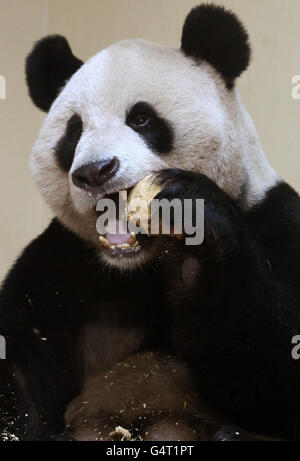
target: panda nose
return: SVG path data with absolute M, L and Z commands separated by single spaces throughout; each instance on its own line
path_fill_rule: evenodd
M 88 164 L 81 167 L 76 170 L 72 173 L 72 180 L 74 184 L 78 187 L 86 190 L 95 188 L 99 187 L 103 185 L 110 179 L 114 176 L 119 168 L 119 160 L 115 157 L 111 158 L 113 159 L 104 160 L 97 162 Z

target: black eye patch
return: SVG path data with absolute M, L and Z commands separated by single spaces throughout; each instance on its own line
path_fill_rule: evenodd
M 168 121 L 158 115 L 154 108 L 149 104 L 145 102 L 138 102 L 126 113 L 126 124 L 139 134 L 144 139 L 148 146 L 158 153 L 163 154 L 170 152 L 172 150 L 174 138 L 174 133 L 172 127 Z
M 67 172 L 70 170 L 73 160 L 76 147 L 80 139 L 82 132 L 83 126 L 82 121 L 80 115 L 75 114 L 68 120 L 65 132 L 62 138 L 58 142 L 55 148 L 55 154 L 57 161 L 59 165 L 63 170 Z

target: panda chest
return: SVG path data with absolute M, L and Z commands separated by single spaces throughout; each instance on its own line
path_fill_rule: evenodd
M 114 303 L 108 303 L 100 306 L 96 304 L 89 307 L 93 314 L 82 326 L 80 334 L 80 352 L 83 362 L 84 375 L 87 377 L 105 370 L 109 368 L 112 364 L 124 359 L 139 350 L 146 336 L 145 329 L 140 319 L 133 318 L 131 313 L 122 312 L 121 307 Z

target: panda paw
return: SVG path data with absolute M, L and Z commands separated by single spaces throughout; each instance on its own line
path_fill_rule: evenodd
M 195 239 L 195 243 L 189 243 L 194 246 L 200 245 L 204 242 L 210 244 L 215 244 L 223 250 L 225 246 L 229 248 L 239 242 L 242 234 L 243 226 L 243 215 L 241 210 L 235 202 L 209 178 L 202 174 L 194 172 L 177 169 L 164 169 L 156 177 L 155 182 L 161 186 L 161 192 L 154 198 L 158 200 L 166 199 L 170 202 L 176 199 L 180 199 L 181 223 L 180 223 L 184 236 L 190 235 L 193 230 L 199 230 L 199 226 L 203 228 L 203 238 L 199 242 L 199 238 Z M 176 227 L 179 221 L 171 207 L 171 213 L 165 216 L 171 220 L 170 225 L 171 229 Z M 194 240 L 185 238 L 185 242 Z M 163 223 L 164 221 L 164 216 L 160 216 Z M 176 235 L 179 233 L 174 231 Z

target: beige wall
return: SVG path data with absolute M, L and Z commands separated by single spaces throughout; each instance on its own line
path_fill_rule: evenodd
M 34 41 L 46 34 L 56 32 L 66 35 L 77 55 L 85 59 L 112 42 L 123 38 L 140 37 L 161 42 L 173 46 L 179 45 L 183 19 L 191 7 L 197 4 L 197 0 L 0 0 L 0 74 L 6 76 L 7 88 L 7 100 L 0 100 L 0 150 L 1 158 L 0 205 L 1 209 L 0 240 L 0 280 L 24 245 L 44 228 L 49 220 L 50 214 L 32 183 L 27 166 L 30 150 L 44 115 L 33 107 L 28 97 L 24 81 L 24 59 Z M 300 191 L 300 101 L 291 99 L 291 77 L 300 73 L 300 0 L 218 0 L 222 4 L 235 10 L 247 25 L 253 43 L 254 55 L 251 67 L 238 83 L 245 103 L 254 118 L 267 154 L 272 163 L 279 173 Z

